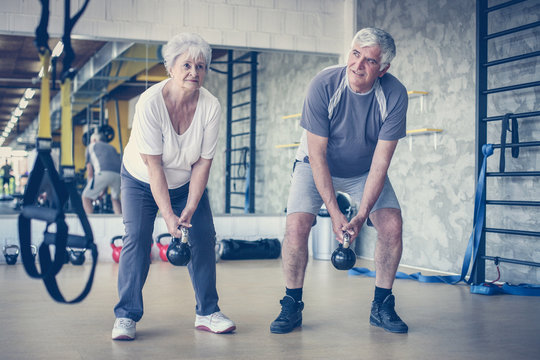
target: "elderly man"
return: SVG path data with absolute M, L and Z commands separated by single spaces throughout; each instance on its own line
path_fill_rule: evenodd
M 82 193 L 82 200 L 84 209 L 87 214 L 93 213 L 93 203 L 109 186 L 110 188 L 114 214 L 121 214 L 120 191 L 120 175 L 121 159 L 115 148 L 111 145 L 102 141 L 102 134 L 95 132 L 91 135 L 90 143 L 86 150 L 87 184 Z
M 394 39 L 385 31 L 374 28 L 366 28 L 359 31 L 354 37 L 346 66 L 338 66 L 325 69 L 315 76 L 310 85 L 304 104 L 300 125 L 305 129 L 296 157 L 287 207 L 286 231 L 282 253 L 283 265 L 286 284 L 286 296 L 281 300 L 282 310 L 269 329 L 274 333 L 287 333 L 302 324 L 302 297 L 304 277 L 308 258 L 308 237 L 316 215 L 324 202 L 328 210 L 337 239 L 343 243 L 343 232 L 348 232 L 352 238 L 356 237 L 365 222 L 374 226 L 378 233 L 375 255 L 376 278 L 375 283 L 375 294 L 371 309 L 370 323 L 391 332 L 406 333 L 409 328 L 394 311 L 393 283 L 402 252 L 402 222 L 400 206 L 387 176 L 387 172 L 398 140 L 406 135 L 406 114 L 408 103 L 406 88 L 396 78 L 387 72 L 395 55 Z M 336 198 L 336 190 L 348 193 L 357 205 L 358 213 L 349 221 L 340 211 Z

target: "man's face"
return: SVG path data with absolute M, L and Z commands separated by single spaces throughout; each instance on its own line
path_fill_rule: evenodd
M 364 93 L 369 91 L 378 77 L 382 77 L 386 72 L 390 65 L 385 66 L 382 71 L 380 70 L 381 60 L 381 52 L 379 46 L 375 46 L 361 47 L 356 43 L 349 54 L 347 65 L 347 73 L 349 84 L 352 90 L 358 93 Z

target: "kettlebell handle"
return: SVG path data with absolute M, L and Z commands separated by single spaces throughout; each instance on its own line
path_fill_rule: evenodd
M 12 245 L 7 245 L 3 247 L 3 254 L 6 255 L 8 249 L 15 249 L 15 251 L 14 255 L 19 255 L 19 246 L 14 244 L 10 244 Z
M 343 241 L 344 239 L 343 246 L 345 248 L 349 248 L 350 244 L 350 235 L 347 231 L 343 232 Z
M 181 242 L 184 243 L 188 243 L 188 229 L 185 227 L 179 227 L 180 231 L 181 229 L 182 235 Z

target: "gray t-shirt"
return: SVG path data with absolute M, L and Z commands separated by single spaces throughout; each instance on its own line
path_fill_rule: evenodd
M 406 115 L 408 103 L 407 91 L 400 81 L 391 74 L 387 73 L 376 81 L 372 89 L 367 93 L 359 94 L 352 91 L 348 85 L 346 73 L 346 66 L 337 66 L 325 69 L 315 76 L 310 85 L 304 103 L 300 125 L 306 130 L 316 135 L 328 138 L 327 155 L 327 160 L 330 172 L 332 176 L 345 178 L 357 176 L 369 171 L 374 151 L 378 140 L 397 140 L 406 136 Z M 296 155 L 296 159 L 301 160 L 308 155 L 306 132 L 304 131 L 299 148 Z
M 102 142 L 98 141 L 89 145 L 86 150 L 86 162 L 92 164 L 95 173 L 99 173 L 102 171 L 110 171 L 120 173 L 121 161 L 120 156 L 112 145 Z

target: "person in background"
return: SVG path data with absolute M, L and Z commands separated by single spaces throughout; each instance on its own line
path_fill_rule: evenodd
M 82 200 L 84 209 L 87 214 L 93 213 L 94 208 L 92 202 L 99 198 L 108 187 L 110 189 L 114 214 L 122 214 L 122 209 L 120 199 L 120 175 L 121 159 L 119 154 L 113 146 L 103 141 L 103 135 L 98 132 L 94 132 L 91 136 L 89 145 L 86 150 L 86 160 L 87 184 L 82 193 Z
M 394 39 L 385 31 L 374 28 L 366 28 L 359 31 L 353 39 L 346 66 L 336 66 L 322 70 L 311 82 L 304 104 L 300 125 L 305 129 L 297 152 L 287 207 L 286 231 L 283 246 L 282 255 L 286 286 L 286 295 L 281 301 L 282 311 L 269 328 L 274 333 L 287 333 L 302 324 L 302 312 L 304 305 L 302 298 L 304 278 L 308 257 L 308 237 L 316 215 L 324 202 L 330 215 L 333 229 L 339 242 L 343 242 L 343 234 L 347 231 L 354 240 L 365 222 L 372 223 L 378 234 L 375 252 L 375 263 L 376 273 L 374 298 L 371 308 L 369 323 L 394 333 L 407 333 L 408 327 L 395 312 L 395 299 L 391 290 L 402 252 L 402 220 L 400 206 L 387 176 L 387 172 L 398 141 L 406 135 L 406 114 L 408 103 L 407 91 L 397 78 L 387 72 L 395 55 Z M 336 191 L 341 191 L 350 195 L 359 211 L 349 222 L 339 208 L 336 198 Z
M 6 195 L 6 186 L 7 188 L 7 192 L 9 195 L 10 189 L 10 181 L 13 176 L 11 172 L 12 172 L 12 168 L 7 159 L 6 159 L 4 165 L 0 168 L 0 172 L 2 177 L 2 194 Z
M 125 149 L 121 173 L 122 181 L 122 201 L 125 230 L 124 241 L 119 263 L 118 284 L 119 301 L 114 308 L 116 319 L 112 333 L 113 340 L 131 340 L 135 339 L 136 323 L 143 317 L 143 300 L 142 291 L 149 269 L 152 237 L 156 215 L 159 209 L 170 235 L 177 238 L 181 237 L 181 227 L 189 228 L 189 239 L 192 255 L 188 268 L 195 294 L 195 328 L 216 333 L 229 333 L 236 329 L 236 324 L 220 311 L 216 286 L 215 244 L 215 230 L 206 187 L 218 139 L 221 111 L 218 99 L 202 86 L 211 61 L 211 49 L 207 42 L 197 34 L 183 33 L 173 37 L 162 49 L 165 67 L 170 77 L 146 90 L 137 101 L 130 139 Z

